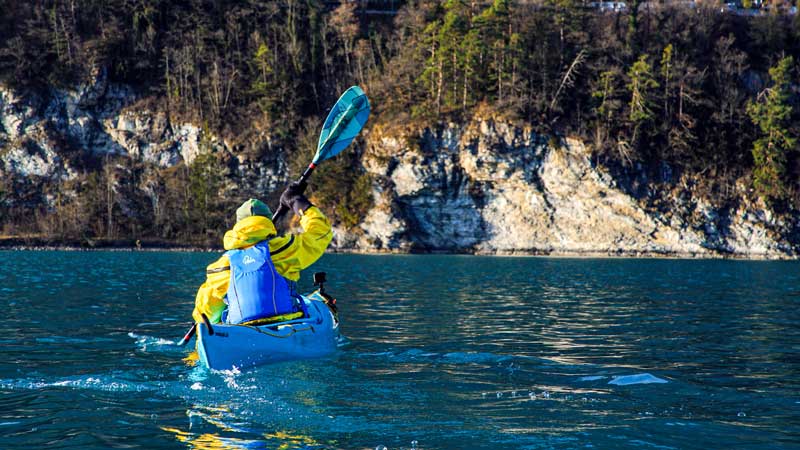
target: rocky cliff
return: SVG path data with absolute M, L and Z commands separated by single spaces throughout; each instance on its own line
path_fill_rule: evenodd
M 693 192 L 691 180 L 682 180 L 641 197 L 624 188 L 627 183 L 595 163 L 590 150 L 577 139 L 537 135 L 529 128 L 506 121 L 476 116 L 467 122 L 400 130 L 373 125 L 366 131 L 362 164 L 372 178 L 373 205 L 359 225 L 349 230 L 338 228 L 334 246 L 340 250 L 393 252 L 432 251 L 509 254 L 734 256 L 776 258 L 796 257 L 800 249 L 798 217 L 776 217 L 757 202 L 750 201 L 745 187 L 739 186 L 741 200 L 735 205 L 715 206 L 713 201 Z M 201 152 L 211 152 L 225 161 L 226 193 L 235 196 L 246 191 L 269 192 L 286 182 L 286 156 L 265 137 L 259 153 L 247 152 L 204 131 L 196 124 L 171 122 L 165 113 L 144 107 L 130 87 L 110 83 L 101 71 L 92 82 L 69 91 L 54 91 L 45 96 L 33 94 L 22 95 L 0 87 L 0 178 L 25 180 L 29 187 L 86 176 L 85 160 L 114 154 L 145 164 L 155 170 L 191 163 Z M 27 208 L 36 200 L 52 208 L 54 196 L 25 197 L 13 192 L 0 196 L 7 210 Z M 139 185 L 126 187 L 148 195 L 148 185 L 140 180 Z M 126 186 L 114 185 L 114 189 L 123 192 Z M 659 207 L 650 206 L 657 196 Z
M 512 126 L 508 123 L 476 117 L 468 124 L 452 124 L 424 131 L 384 133 L 376 127 L 371 134 L 363 164 L 375 177 L 374 206 L 361 225 L 362 234 L 339 244 L 359 249 L 394 251 L 446 251 L 507 254 L 729 256 L 776 258 L 797 256 L 798 243 L 790 237 L 798 227 L 798 218 L 777 218 L 756 202 L 747 201 L 746 187 L 739 186 L 741 199 L 736 206 L 714 207 L 712 201 L 693 194 L 691 180 L 682 180 L 682 188 L 665 189 L 648 195 L 663 200 L 660 208 L 647 207 L 652 198 L 637 198 L 626 191 L 607 169 L 594 165 L 590 150 L 579 140 L 535 135 L 529 128 Z
M 45 94 L 37 93 L 22 94 L 0 87 L 0 167 L 8 174 L 28 176 L 72 178 L 83 167 L 70 165 L 70 158 L 63 158 L 69 147 L 76 147 L 77 151 L 93 155 L 119 154 L 146 161 L 165 167 L 176 164 L 181 160 L 190 161 L 197 155 L 199 128 L 190 124 L 183 124 L 171 129 L 163 114 L 129 110 L 138 98 L 128 86 L 108 83 L 105 73 L 101 71 L 92 82 L 77 87 L 73 90 L 52 90 Z

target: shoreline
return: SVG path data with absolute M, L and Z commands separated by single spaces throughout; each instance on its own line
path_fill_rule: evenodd
M 665 259 L 688 260 L 729 260 L 752 261 L 798 261 L 800 257 L 777 253 L 763 254 L 755 254 L 708 252 L 675 252 L 618 250 L 600 251 L 525 250 L 505 251 L 467 251 L 434 249 L 390 250 L 373 250 L 353 248 L 329 248 L 326 253 L 339 254 L 382 255 L 436 255 L 555 258 L 592 259 Z M 130 239 L 69 239 L 63 240 L 26 237 L 2 237 L 0 241 L 0 251 L 74 251 L 155 252 L 223 252 L 222 246 L 187 244 L 183 245 L 168 241 L 153 239 L 138 240 Z
M 158 239 L 130 239 L 80 238 L 61 239 L 26 236 L 8 236 L 0 238 L 0 250 L 42 251 L 167 251 L 205 252 L 222 251 L 222 245 L 218 246 L 194 244 L 181 244 L 170 241 Z
M 549 251 L 535 250 L 495 251 L 456 251 L 438 250 L 422 251 L 418 250 L 410 251 L 347 249 L 329 249 L 328 253 L 375 255 L 440 255 L 463 256 L 477 256 L 507 258 L 539 258 L 562 259 L 663 259 L 686 260 L 726 260 L 749 261 L 800 261 L 800 256 L 793 256 L 782 254 L 762 254 L 678 252 L 637 251 L 621 250 L 597 251 L 571 251 L 553 250 Z

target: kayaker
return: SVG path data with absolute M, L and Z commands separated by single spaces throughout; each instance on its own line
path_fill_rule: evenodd
M 205 314 L 212 323 L 242 323 L 255 324 L 294 319 L 303 316 L 304 302 L 297 301 L 294 287 L 301 271 L 311 265 L 322 255 L 332 239 L 331 224 L 324 214 L 304 196 L 304 186 L 294 182 L 281 195 L 280 202 L 299 216 L 303 233 L 278 236 L 275 226 L 271 220 L 272 212 L 264 202 L 256 199 L 248 199 L 236 211 L 236 224 L 224 234 L 223 245 L 227 252 L 216 261 L 208 266 L 206 272 L 207 278 L 197 292 L 195 306 L 192 316 L 196 322 L 202 322 L 201 314 Z M 231 267 L 234 276 L 231 284 Z

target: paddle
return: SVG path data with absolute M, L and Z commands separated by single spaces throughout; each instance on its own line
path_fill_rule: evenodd
M 363 127 L 367 120 L 370 112 L 370 107 L 367 97 L 359 86 L 352 86 L 344 92 L 336 103 L 331 109 L 324 123 L 319 139 L 315 156 L 298 181 L 299 185 L 304 185 L 318 164 L 338 154 L 350 144 Z M 284 205 L 280 205 L 273 215 L 272 220 L 274 224 L 290 209 Z
M 352 86 L 343 93 L 331 109 L 324 123 L 321 131 L 315 156 L 298 181 L 300 185 L 305 185 L 316 167 L 322 162 L 335 156 L 347 148 L 361 130 L 368 119 L 370 111 L 370 106 L 367 97 L 361 88 L 357 86 Z M 179 347 L 185 345 L 195 334 L 198 323 L 194 323 L 182 339 L 178 343 Z M 289 210 L 286 206 L 280 205 L 271 218 L 274 223 L 281 219 Z

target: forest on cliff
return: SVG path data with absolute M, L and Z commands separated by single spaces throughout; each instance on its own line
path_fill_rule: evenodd
M 573 0 L 418 1 L 218 0 L 42 0 L 27 2 L 0 0 L 0 85 L 19 93 L 35 93 L 44 98 L 57 89 L 70 89 L 105 71 L 110 81 L 132 86 L 137 94 L 136 107 L 163 111 L 171 122 L 190 121 L 226 141 L 233 155 L 258 160 L 277 150 L 287 162 L 287 180 L 306 161 L 325 111 L 345 88 L 356 83 L 365 89 L 374 107 L 370 127 L 421 129 L 485 114 L 528 125 L 542 135 L 579 137 L 590 146 L 597 162 L 618 174 L 636 169 L 650 174 L 644 183 L 627 186 L 632 192 L 676 183 L 690 175 L 715 202 L 734 201 L 734 185 L 745 182 L 768 207 L 779 213 L 792 213 L 800 204 L 800 176 L 797 65 L 800 54 L 800 16 L 789 14 L 789 4 L 770 2 L 769 12 L 756 15 L 731 14 L 714 2 L 630 2 L 623 10 L 607 11 Z M 157 169 L 121 155 L 88 155 L 55 129 L 50 138 L 83 169 L 73 180 L 39 180 L 7 173 L 0 182 L 0 230 L 6 234 L 41 233 L 74 236 L 195 238 L 219 235 L 239 199 L 225 195 L 223 176 L 228 159 L 218 152 L 207 152 L 188 165 Z M 313 197 L 343 226 L 355 226 L 371 203 L 370 182 L 355 151 L 331 164 L 312 186 Z M 155 177 L 162 191 L 160 216 L 140 191 L 108 186 L 147 176 Z M 137 205 L 138 215 L 126 211 L 121 204 Z M 12 143 L 0 139 L 0 154 Z M 122 175 L 113 167 L 127 167 Z

